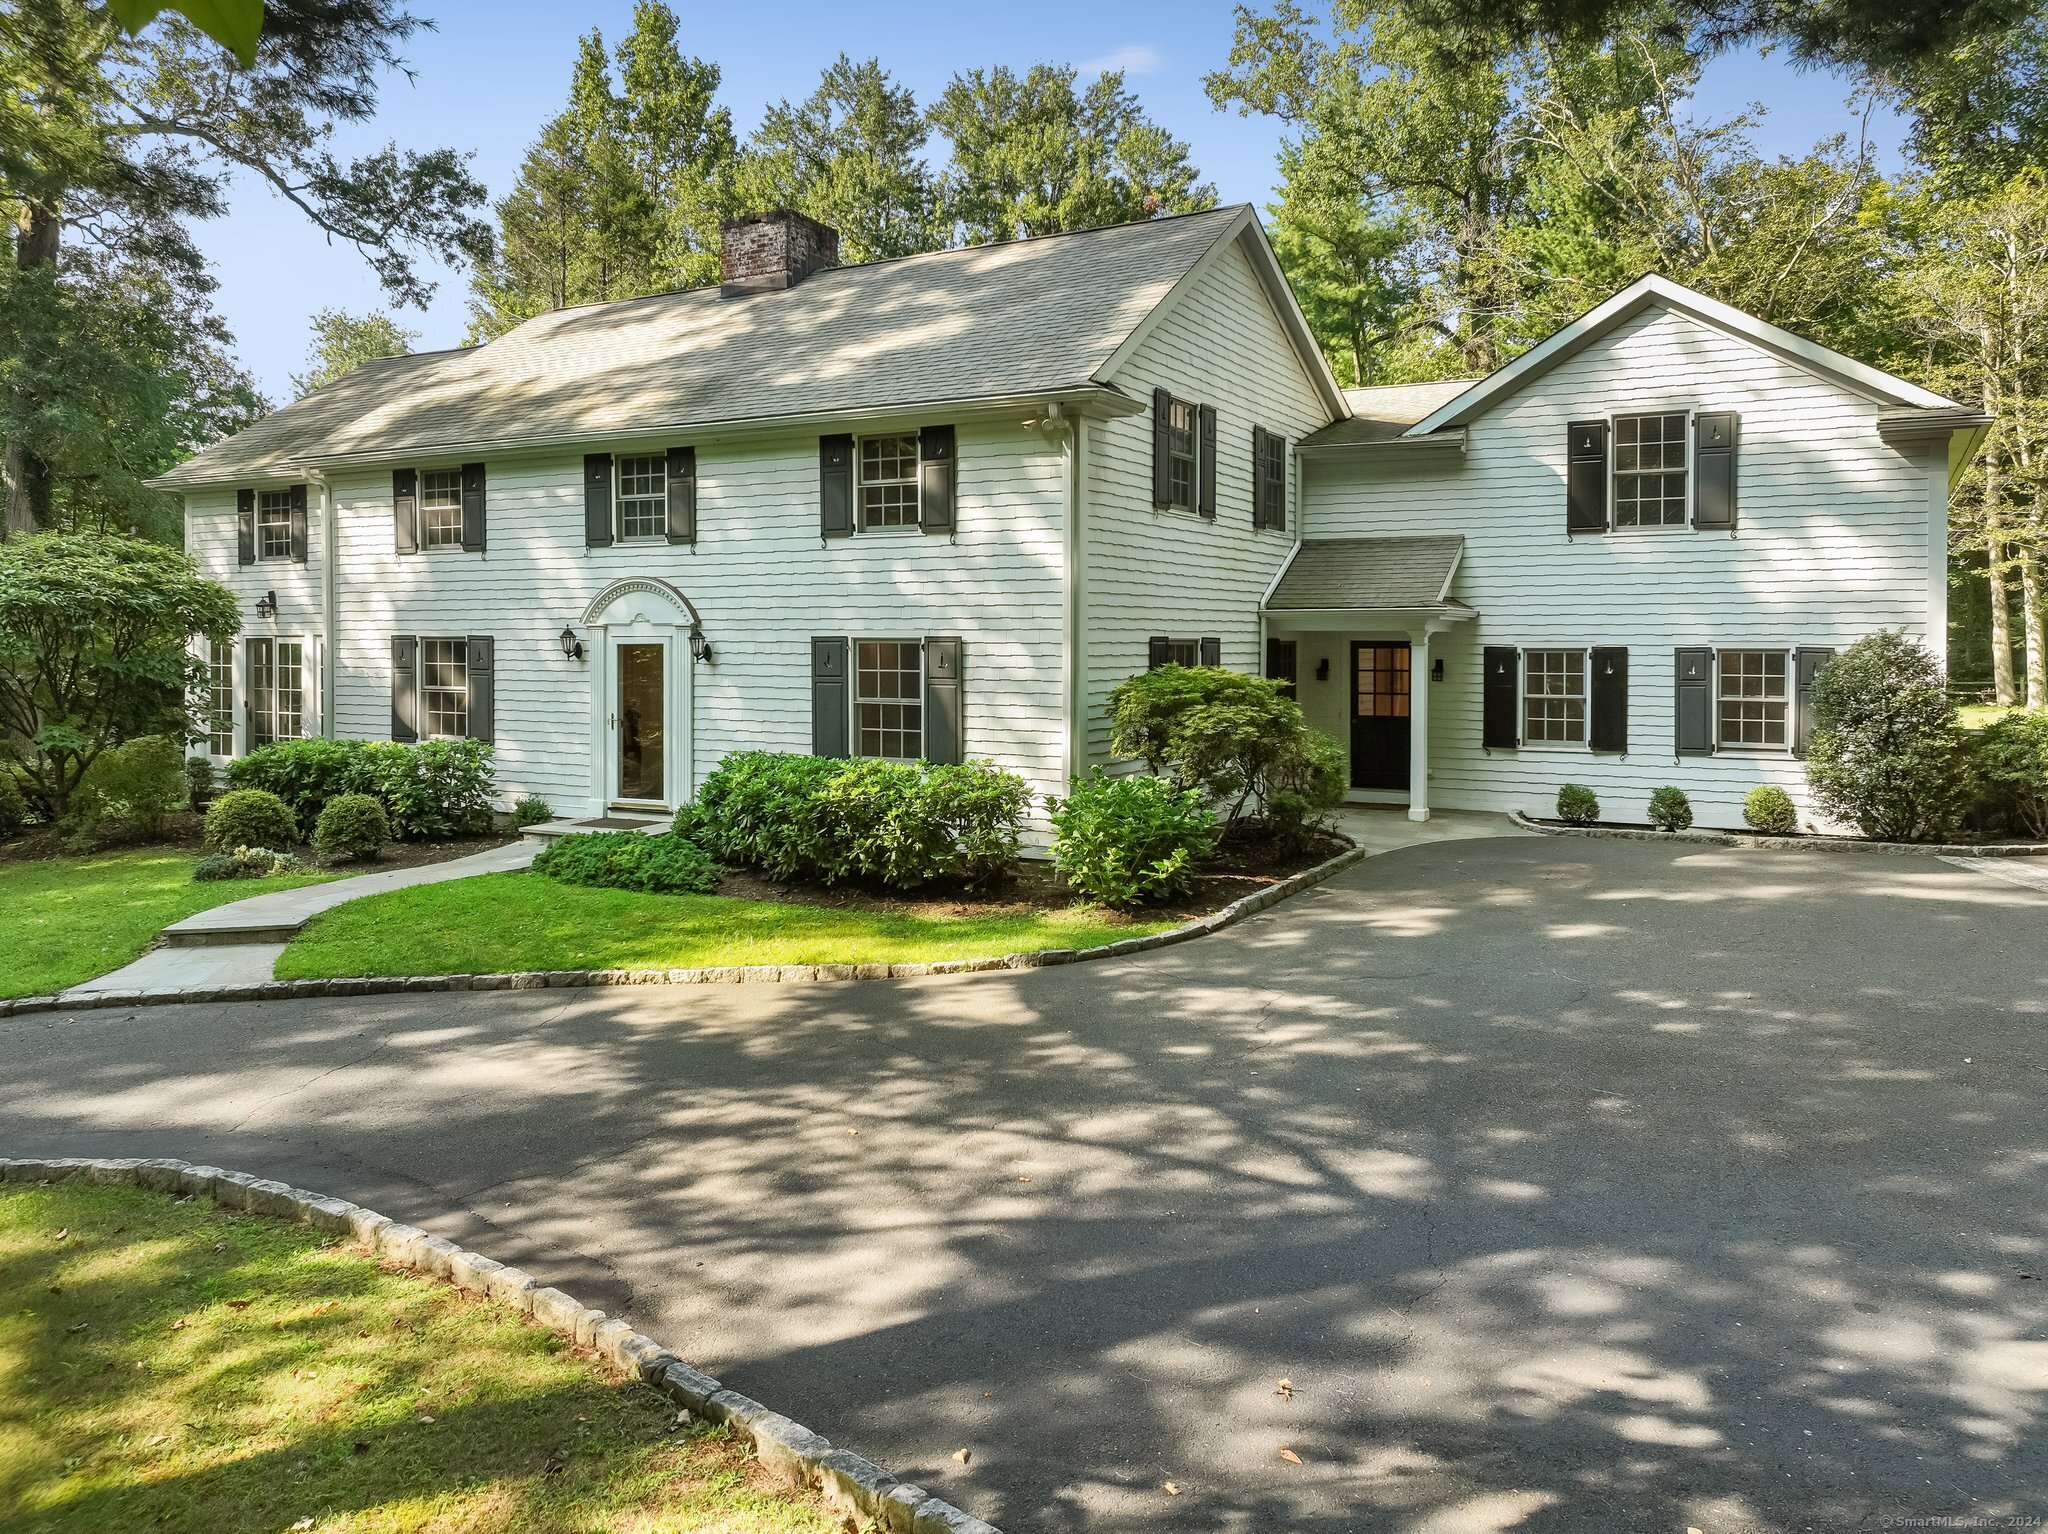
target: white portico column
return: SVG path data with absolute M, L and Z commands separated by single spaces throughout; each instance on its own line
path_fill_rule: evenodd
M 1429 820 L 1428 791 L 1430 670 L 1430 628 L 1426 626 L 1418 631 L 1411 631 L 1409 715 L 1410 747 L 1408 819 L 1418 822 Z

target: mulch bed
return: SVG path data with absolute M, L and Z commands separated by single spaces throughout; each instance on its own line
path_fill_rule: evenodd
M 908 894 L 893 894 L 844 885 L 828 886 L 806 881 L 777 882 L 753 870 L 725 868 L 715 893 L 723 897 L 782 902 L 832 909 L 934 918 L 1029 914 L 1067 909 L 1078 899 L 1047 861 L 1031 860 L 1009 881 L 987 890 L 933 887 Z M 1107 913 L 1109 921 L 1196 919 L 1349 849 L 1349 839 L 1329 834 L 1299 852 L 1284 852 L 1268 843 L 1249 841 L 1227 845 L 1206 867 L 1191 895 L 1132 913 Z
M 519 839 L 516 830 L 435 842 L 393 842 L 374 861 L 322 864 L 308 846 L 295 850 L 310 865 L 350 873 L 409 868 L 442 862 L 502 846 Z M 167 816 L 162 836 L 145 841 L 112 841 L 95 850 L 110 851 L 149 849 L 202 853 L 203 816 L 190 812 L 180 812 Z M 67 835 L 53 828 L 33 827 L 0 842 L 0 861 L 32 861 L 79 855 Z

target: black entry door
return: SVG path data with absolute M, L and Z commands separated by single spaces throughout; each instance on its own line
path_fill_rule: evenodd
M 1410 787 L 1410 646 L 1406 643 L 1353 642 L 1352 667 L 1351 785 L 1356 789 L 1400 791 Z

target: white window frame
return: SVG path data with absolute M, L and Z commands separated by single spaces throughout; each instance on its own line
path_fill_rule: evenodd
M 241 660 L 245 676 L 255 669 L 249 647 L 255 643 L 268 645 L 269 659 L 265 686 L 260 691 L 268 699 L 259 731 L 255 707 L 259 691 L 252 679 L 247 683 L 243 700 L 247 725 L 244 743 L 246 750 L 286 740 L 309 738 L 316 716 L 317 665 L 314 642 L 304 634 L 245 634 Z M 279 707 L 284 671 L 281 652 L 287 646 L 295 652 L 295 708 L 288 711 Z
M 258 560 L 291 560 L 293 556 L 292 541 L 292 488 L 274 490 L 257 489 L 254 519 L 255 554 Z M 275 553 L 266 548 L 266 530 L 281 528 L 282 548 Z M 266 512 L 282 512 L 279 517 L 266 520 Z
M 1202 443 L 1201 408 L 1198 403 L 1169 394 L 1166 431 L 1169 461 L 1167 478 L 1169 490 L 1168 510 L 1196 512 L 1201 492 L 1201 453 Z M 1184 410 L 1187 419 L 1186 436 L 1187 488 L 1185 500 L 1177 498 L 1175 466 L 1180 456 L 1173 445 L 1179 431 L 1175 423 L 1176 416 Z
M 1796 660 L 1793 651 L 1786 647 L 1763 645 L 1733 645 L 1714 649 L 1713 738 L 1715 753 L 1746 753 L 1789 757 L 1793 747 Z M 1778 743 L 1728 740 L 1724 732 L 1723 709 L 1725 703 L 1775 705 L 1777 709 L 1776 722 L 1782 739 Z M 1742 655 L 1775 658 L 1779 664 L 1777 697 L 1760 694 L 1731 694 L 1727 691 L 1728 675 L 1727 657 Z M 1768 715 L 1762 715 L 1764 723 L 1768 728 Z
M 207 739 L 209 754 L 218 760 L 232 758 L 236 753 L 237 733 L 237 656 L 234 641 L 206 641 L 205 663 L 208 671 Z M 224 690 L 226 700 L 224 709 L 219 705 Z M 219 748 L 218 742 L 225 737 L 225 749 Z
M 880 431 L 856 437 L 854 455 L 854 517 L 856 531 L 862 533 L 888 533 L 919 530 L 922 525 L 921 488 L 921 436 L 916 429 L 900 432 Z M 910 444 L 909 475 L 871 481 L 867 477 L 867 445 L 885 441 L 904 441 Z M 867 490 L 903 487 L 907 485 L 909 521 L 870 523 L 867 514 Z
M 1277 527 L 1270 523 L 1262 523 L 1259 530 L 1285 533 L 1291 530 L 1293 520 L 1290 502 L 1291 474 L 1291 446 L 1288 438 L 1267 428 L 1266 444 L 1277 464 L 1278 503 L 1280 520 Z M 1253 491 L 1255 506 L 1267 476 L 1267 463 L 1255 463 Z M 1199 441 L 1196 450 L 1199 457 Z
M 852 640 L 852 666 L 850 755 L 893 761 L 916 761 L 922 759 L 926 724 L 924 716 L 926 676 L 923 639 L 869 637 Z M 881 709 L 899 707 L 913 711 L 916 719 L 916 751 L 908 755 L 893 756 L 865 750 L 863 710 L 866 706 Z M 903 649 L 915 657 L 916 677 L 911 698 L 864 696 L 863 673 L 884 669 L 863 667 L 863 647 L 871 645 L 894 645 L 899 647 L 898 666 L 886 669 L 898 676 L 907 674 L 900 664 Z M 911 731 L 899 725 L 895 729 L 878 723 L 876 729 L 880 732 L 907 736 Z
M 1664 532 L 1690 527 L 1693 516 L 1693 502 L 1696 480 L 1694 460 L 1694 412 L 1689 408 L 1671 406 L 1630 410 L 1609 415 L 1608 491 L 1611 529 L 1620 532 Z M 1679 472 L 1684 476 L 1680 518 L 1675 522 L 1642 523 L 1621 521 L 1620 480 L 1624 472 L 1639 474 L 1645 471 L 1623 471 L 1619 468 L 1620 426 L 1622 421 L 1674 417 L 1682 419 L 1682 467 L 1675 471 L 1667 469 L 1648 472 L 1662 473 Z
M 666 452 L 617 454 L 613 458 L 613 496 L 615 535 L 619 543 L 646 544 L 665 542 L 667 537 L 669 484 Z M 648 461 L 657 465 L 660 479 L 659 512 L 655 529 L 651 532 L 628 532 L 625 489 L 626 465 L 628 461 L 639 462 Z M 629 498 L 643 504 L 656 500 L 655 496 L 640 494 Z
M 418 547 L 424 551 L 461 551 L 464 544 L 464 521 L 462 477 L 460 468 L 437 467 L 417 469 L 416 508 Z M 453 505 L 428 506 L 428 479 L 429 475 L 450 477 L 453 481 Z M 441 537 L 436 537 L 429 510 L 445 511 L 452 510 L 454 514 L 452 528 L 444 529 Z M 445 485 L 440 493 L 447 493 Z
M 1168 657 L 1162 664 L 1180 666 L 1186 668 L 1198 668 L 1202 665 L 1201 656 L 1202 637 L 1183 638 L 1167 636 Z M 1184 651 L 1187 658 L 1181 658 Z
M 419 637 L 417 678 L 419 727 L 419 739 L 468 739 L 471 710 L 471 681 L 468 662 L 466 636 Z M 430 647 L 439 645 L 456 646 L 456 656 L 453 662 L 461 667 L 461 684 L 459 688 L 429 685 Z M 434 727 L 433 694 L 459 693 L 461 729 L 452 733 Z
M 1591 710 L 1590 696 L 1591 668 L 1589 648 L 1581 646 L 1541 644 L 1523 647 L 1521 651 L 1520 690 L 1520 725 L 1522 745 L 1535 749 L 1589 751 Z M 1579 692 L 1534 694 L 1531 689 L 1532 658 L 1536 655 L 1577 657 Z M 1576 700 L 1579 704 L 1577 734 L 1563 739 L 1539 738 L 1534 732 L 1531 705 L 1535 701 L 1569 703 Z

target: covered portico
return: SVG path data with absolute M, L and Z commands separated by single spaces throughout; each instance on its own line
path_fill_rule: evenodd
M 1410 820 L 1428 820 L 1431 678 L 1440 672 L 1431 655 L 1432 639 L 1476 615 L 1474 609 L 1448 596 L 1463 552 L 1463 536 L 1303 539 L 1263 603 L 1268 674 L 1290 680 L 1311 725 L 1346 742 L 1350 760 L 1350 796 L 1354 802 L 1406 803 Z

